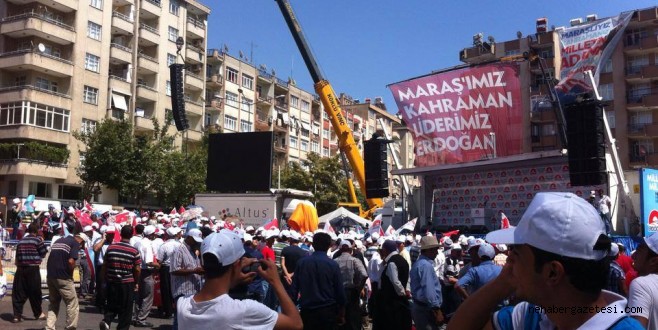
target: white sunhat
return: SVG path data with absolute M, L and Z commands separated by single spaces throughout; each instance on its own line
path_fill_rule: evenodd
M 203 240 L 202 236 L 202 232 L 198 229 L 197 228 L 193 228 L 193 229 L 188 230 L 185 236 L 191 236 L 196 242 L 201 243 Z
M 217 233 L 213 233 L 204 239 L 201 245 L 201 255 L 208 253 L 215 255 L 220 263 L 224 266 L 233 264 L 243 256 L 245 252 L 240 235 L 232 231 L 224 229 Z
M 600 260 L 608 255 L 609 250 L 595 250 L 594 248 L 601 235 L 605 235 L 604 225 L 597 210 L 585 200 L 572 193 L 558 192 L 541 192 L 535 196 L 516 227 L 494 231 L 486 235 L 486 240 L 491 243 L 518 244 L 527 244 L 536 248 L 559 255 L 578 259 L 593 260 Z M 658 241 L 656 245 L 658 252 Z
M 181 229 L 178 227 L 173 227 L 173 226 L 169 228 L 166 231 L 169 236 L 172 237 L 180 233 Z

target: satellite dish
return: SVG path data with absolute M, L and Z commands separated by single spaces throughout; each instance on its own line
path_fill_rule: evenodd
M 227 45 L 225 43 L 223 48 L 224 52 L 224 53 L 228 53 L 229 49 Z
M 242 59 L 244 56 L 244 54 L 240 49 L 239 53 L 239 57 Z
M 517 38 L 521 39 L 523 35 L 521 31 L 517 31 Z
M 37 47 L 39 51 L 39 52 L 44 53 L 46 49 L 45 45 L 43 43 L 39 43 Z

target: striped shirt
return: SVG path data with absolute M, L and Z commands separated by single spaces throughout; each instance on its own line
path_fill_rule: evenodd
M 197 274 L 182 276 L 171 274 L 171 283 L 172 297 L 176 298 L 182 296 L 186 297 L 196 294 L 201 289 L 202 283 L 202 276 Z M 185 269 L 195 269 L 201 266 L 199 259 L 194 252 L 190 250 L 186 244 L 180 244 L 175 248 L 170 261 L 170 273 Z
M 142 261 L 138 250 L 128 243 L 123 242 L 119 242 L 110 245 L 107 249 L 104 258 L 104 262 L 106 267 L 107 281 L 114 283 L 131 283 L 135 282 L 133 271 L 135 267 L 141 265 Z
M 274 250 L 275 256 L 275 263 L 280 273 L 282 271 L 281 262 L 282 250 L 289 245 L 287 242 L 278 242 L 273 244 L 272 249 Z
M 174 238 L 172 238 L 163 243 L 160 247 L 157 252 L 157 258 L 161 265 L 165 266 L 169 266 L 171 262 L 172 257 L 175 250 L 179 245 L 182 245 L 182 243 Z
M 39 266 L 47 253 L 47 248 L 44 243 L 41 237 L 35 236 L 30 234 L 19 241 L 16 247 L 16 266 Z

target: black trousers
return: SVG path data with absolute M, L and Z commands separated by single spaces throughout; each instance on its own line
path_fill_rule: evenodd
M 42 312 L 42 302 L 41 279 L 40 270 L 38 266 L 18 266 L 14 277 L 12 295 L 12 301 L 14 317 L 22 316 L 23 312 L 23 306 L 28 299 L 35 317 L 38 318 Z
M 412 330 L 412 322 L 411 313 L 408 301 L 406 299 L 390 298 L 384 296 L 380 294 L 377 301 L 377 311 L 375 320 L 376 324 L 376 329 L 381 330 Z
M 174 311 L 173 306 L 173 299 L 172 294 L 171 287 L 170 266 L 164 265 L 159 269 L 160 281 L 160 285 L 162 312 L 168 316 L 173 315 Z
M 362 327 L 362 316 L 359 301 L 360 292 L 355 289 L 345 289 L 346 302 L 345 311 L 345 323 L 343 326 L 339 326 L 338 329 L 343 330 L 360 330 Z
M 95 268 L 95 294 L 96 292 L 95 299 L 96 297 L 95 303 L 98 308 L 105 308 L 106 298 L 106 293 L 105 280 L 101 270 L 102 270 L 102 265 L 96 265 Z
M 302 308 L 300 312 L 303 324 L 305 330 L 335 330 L 337 327 L 338 309 L 338 305 L 333 305 L 329 306 L 308 310 L 308 309 Z
M 107 302 L 103 320 L 109 325 L 114 317 L 118 315 L 118 322 L 117 329 L 129 329 L 132 321 L 133 308 L 135 293 L 134 291 L 135 285 L 134 283 L 118 283 L 106 282 Z

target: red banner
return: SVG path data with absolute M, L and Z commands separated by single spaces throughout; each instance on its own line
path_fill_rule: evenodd
M 414 137 L 415 149 L 415 166 L 419 167 L 467 162 L 521 153 L 524 128 L 519 77 L 519 66 L 515 63 L 494 63 L 481 66 L 464 68 L 435 74 L 397 83 L 389 86 L 398 106 L 399 112 Z

